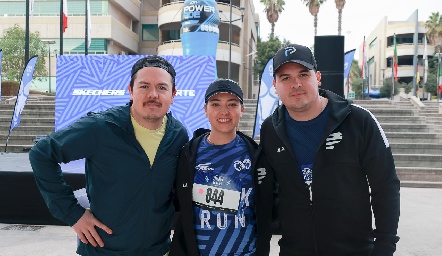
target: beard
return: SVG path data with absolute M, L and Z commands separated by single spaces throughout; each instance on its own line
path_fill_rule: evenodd
M 158 120 L 162 120 L 163 117 L 162 117 L 157 114 L 149 114 L 145 116 L 143 116 L 143 120 L 144 120 L 149 123 L 155 123 L 160 121 Z M 149 104 L 154 104 L 161 108 L 162 106 L 161 102 L 157 100 L 150 100 L 143 102 L 143 107 L 145 107 Z
M 158 115 L 154 114 L 150 114 L 150 115 L 143 116 L 143 120 L 149 123 L 156 123 L 163 119 L 163 117 L 161 117 Z

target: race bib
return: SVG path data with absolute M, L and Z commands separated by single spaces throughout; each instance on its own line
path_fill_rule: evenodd
M 238 207 L 241 195 L 241 192 L 218 187 L 199 184 L 195 183 L 193 186 L 193 202 L 201 208 L 236 214 L 238 211 Z

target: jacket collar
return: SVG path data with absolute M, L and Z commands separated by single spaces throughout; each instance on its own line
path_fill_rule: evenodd
M 319 95 L 328 99 L 329 115 L 329 119 L 325 129 L 324 134 L 321 140 L 321 144 L 333 130 L 335 130 L 339 125 L 347 116 L 351 111 L 350 107 L 352 102 L 341 97 L 330 91 L 322 89 L 319 89 Z M 286 129 L 285 120 L 285 116 L 286 106 L 283 104 L 277 108 L 272 117 L 272 122 L 276 132 L 281 139 L 292 154 L 295 155 L 290 144 Z
M 193 159 L 196 157 L 192 154 L 196 154 L 197 150 L 198 147 L 201 141 L 210 131 L 210 129 L 202 128 L 198 128 L 200 129 L 195 130 L 193 134 L 193 138 L 185 145 L 189 159 Z M 249 152 L 254 152 L 257 154 L 250 157 L 254 157 L 253 158 L 258 156 L 260 150 L 258 150 L 259 147 L 257 143 L 251 138 L 243 133 L 239 131 L 235 133 L 245 140 L 249 149 Z

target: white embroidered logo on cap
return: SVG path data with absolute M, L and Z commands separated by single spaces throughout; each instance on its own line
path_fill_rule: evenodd
M 286 47 L 285 51 L 285 55 L 287 58 L 287 56 L 292 54 L 296 52 L 296 49 L 292 46 L 288 47 Z

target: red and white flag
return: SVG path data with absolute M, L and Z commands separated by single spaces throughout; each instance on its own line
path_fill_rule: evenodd
M 63 22 L 62 27 L 63 27 L 63 31 L 64 33 L 67 27 L 68 29 L 68 19 L 67 4 L 67 0 L 63 0 L 63 14 L 62 12 L 63 17 L 61 18 L 63 18 Z

